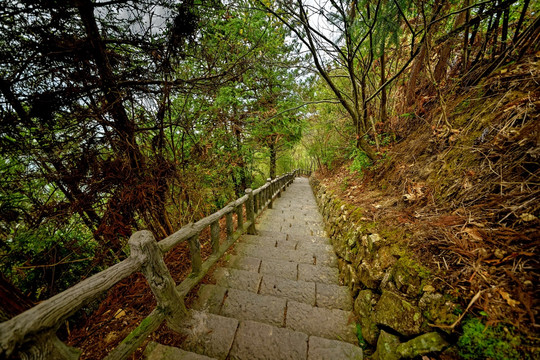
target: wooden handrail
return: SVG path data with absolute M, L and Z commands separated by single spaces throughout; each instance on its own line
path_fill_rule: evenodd
M 293 181 L 297 174 L 308 174 L 302 170 L 296 170 L 269 181 L 256 190 L 247 189 L 245 195 L 216 212 L 194 223 L 187 224 L 173 234 L 157 243 L 150 231 L 140 231 L 133 234 L 129 241 L 131 252 L 127 259 L 100 272 L 7 321 L 0 323 L 0 357 L 8 357 L 15 354 L 28 359 L 41 358 L 78 359 L 80 352 L 63 344 L 56 336 L 56 331 L 64 321 L 82 307 L 119 282 L 137 271 L 142 271 L 157 301 L 157 306 L 146 319 L 119 344 L 105 359 L 125 359 L 138 348 L 150 333 L 155 331 L 165 319 L 171 329 L 179 331 L 182 320 L 187 314 L 184 304 L 184 298 L 202 279 L 211 268 L 243 233 L 256 234 L 255 216 L 267 207 L 271 207 L 275 197 L 279 197 Z M 163 260 L 163 255 L 185 240 L 189 242 L 192 270 L 189 276 L 176 286 Z M 201 260 L 199 234 L 207 227 L 211 228 L 212 253 L 204 262 Z M 219 245 L 219 220 L 225 215 L 227 238 L 223 245 Z M 237 230 L 234 232 L 233 213 L 237 213 Z M 243 206 L 246 206 L 246 219 L 244 219 Z

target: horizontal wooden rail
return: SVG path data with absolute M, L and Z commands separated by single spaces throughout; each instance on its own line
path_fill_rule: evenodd
M 46 358 L 65 359 L 78 359 L 80 351 L 64 344 L 56 336 L 56 330 L 75 312 L 120 281 L 138 271 L 143 273 L 157 301 L 157 306 L 105 359 L 125 359 L 139 347 L 147 337 L 165 321 L 172 330 L 180 331 L 187 312 L 184 303 L 185 296 L 198 284 L 211 268 L 243 233 L 256 234 L 255 217 L 267 207 L 272 208 L 275 197 L 280 197 L 297 175 L 309 175 L 307 171 L 297 170 L 275 179 L 270 179 L 262 186 L 255 190 L 247 189 L 245 195 L 216 212 L 196 222 L 184 226 L 173 234 L 157 243 L 150 231 L 140 231 L 133 234 L 129 241 L 131 252 L 129 258 L 102 271 L 5 322 L 0 323 L 0 357 L 16 356 L 17 358 L 38 359 Z M 192 266 L 191 274 L 177 286 L 173 280 L 163 260 L 163 255 L 184 241 L 188 241 Z M 201 258 L 199 235 L 206 227 L 210 227 L 212 250 L 212 254 L 203 262 Z M 219 219 L 226 217 L 226 230 L 227 238 L 223 244 L 219 244 Z M 237 228 L 234 232 L 233 214 L 237 214 Z M 244 219 L 244 205 L 246 209 L 246 219 Z

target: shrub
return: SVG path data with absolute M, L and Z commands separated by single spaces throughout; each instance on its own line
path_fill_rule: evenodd
M 475 317 L 466 321 L 463 326 L 463 335 L 458 339 L 459 355 L 465 359 L 485 359 L 487 358 L 496 360 L 511 359 L 521 358 L 517 348 L 520 344 L 520 340 L 518 336 L 514 335 L 511 329 L 501 325 L 493 327 L 488 327 Z
M 363 170 L 371 165 L 371 162 L 369 158 L 366 153 L 359 149 L 354 149 L 350 157 L 353 161 L 351 165 L 350 166 L 350 170 L 351 172 L 355 172 L 362 173 Z

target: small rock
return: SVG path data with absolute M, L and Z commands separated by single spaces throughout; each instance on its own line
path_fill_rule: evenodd
M 372 234 L 367 237 L 367 248 L 369 252 L 373 252 L 375 249 L 376 243 L 380 241 L 381 239 L 381 237 L 377 234 Z
M 537 217 L 531 214 L 527 213 L 524 213 L 520 215 L 520 217 L 521 219 L 526 222 L 533 221 L 537 219 Z
M 117 320 L 118 319 L 126 315 L 126 314 L 125 310 L 121 309 L 118 309 L 114 316 Z
M 119 335 L 117 332 L 113 331 L 107 334 L 104 340 L 106 344 L 109 344 L 115 342 Z
M 422 310 L 426 310 L 432 305 L 442 302 L 444 302 L 443 297 L 443 295 L 439 293 L 430 293 L 426 292 L 419 301 L 419 306 Z
M 423 312 L 424 317 L 431 323 L 444 324 L 448 325 L 453 323 L 457 320 L 458 316 L 453 312 L 456 308 L 456 304 L 453 303 L 444 299 L 443 295 L 439 293 L 431 293 L 425 292 L 421 299 L 419 301 L 419 307 Z
M 381 236 L 380 238 L 379 234 L 376 233 L 374 234 L 369 235 L 369 239 L 370 239 L 372 243 L 375 243 L 381 240 Z
M 422 355 L 433 352 L 438 352 L 442 350 L 449 345 L 447 341 L 443 338 L 436 332 L 431 332 L 419 336 L 405 343 L 398 345 L 396 351 L 399 356 L 403 358 L 413 358 L 417 356 Z
M 501 259 L 505 256 L 506 252 L 498 248 L 497 248 L 494 253 L 495 257 L 499 258 L 497 259 Z
M 399 356 L 396 351 L 400 343 L 399 338 L 396 336 L 388 333 L 383 330 L 382 329 L 377 342 L 376 352 L 374 353 L 372 358 L 375 360 L 398 360 Z
M 359 321 L 361 328 L 361 334 L 364 340 L 371 345 L 375 345 L 380 331 L 373 320 L 373 305 L 375 305 L 377 301 L 377 295 L 370 290 L 361 290 L 358 294 L 354 303 L 354 308 L 355 312 L 359 315 Z
M 385 274 L 376 263 L 369 262 L 362 260 L 357 269 L 357 276 L 359 281 L 366 287 L 370 289 L 374 289 L 378 288 Z
M 430 293 L 431 293 L 435 292 L 435 288 L 433 286 L 428 284 L 429 285 L 424 286 L 422 290 L 425 292 Z
M 363 235 L 361 239 L 362 239 L 362 245 L 367 248 L 368 246 L 368 237 L 367 235 Z
M 421 330 L 421 326 L 423 319 L 420 309 L 410 303 L 391 291 L 384 290 L 378 303 L 375 308 L 375 320 L 378 325 L 383 325 L 392 328 L 404 336 L 410 336 L 419 334 Z

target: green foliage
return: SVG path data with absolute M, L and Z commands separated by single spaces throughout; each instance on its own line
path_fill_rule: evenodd
M 395 142 L 396 137 L 394 133 L 382 133 L 376 135 L 380 146 L 384 147 L 394 142 Z M 370 145 L 375 146 L 376 142 L 371 139 L 368 141 Z
M 368 346 L 367 342 L 363 339 L 362 332 L 361 324 L 360 323 L 356 323 L 356 331 L 358 342 L 359 347 L 363 348 L 361 349 L 366 349 Z
M 350 166 L 350 171 L 353 172 L 357 172 L 361 174 L 363 170 L 371 165 L 371 161 L 367 155 L 366 153 L 359 149 L 354 149 L 350 157 L 353 160 Z
M 9 237 L 0 253 L 3 260 L 0 264 L 1 271 L 12 280 L 13 284 L 25 292 L 31 294 L 34 299 L 39 300 L 50 296 L 71 286 L 82 278 L 100 270 L 99 267 L 91 267 L 97 244 L 85 227 L 79 224 L 75 216 L 71 222 L 58 230 L 52 223 L 44 224 L 37 229 L 18 227 Z
M 512 329 L 502 325 L 498 325 L 494 327 L 488 327 L 482 323 L 478 318 L 470 318 L 463 325 L 463 335 L 458 339 L 459 354 L 465 359 L 485 359 L 487 358 L 497 360 L 514 359 L 521 358 L 517 349 L 521 342 L 519 337 L 513 334 Z

